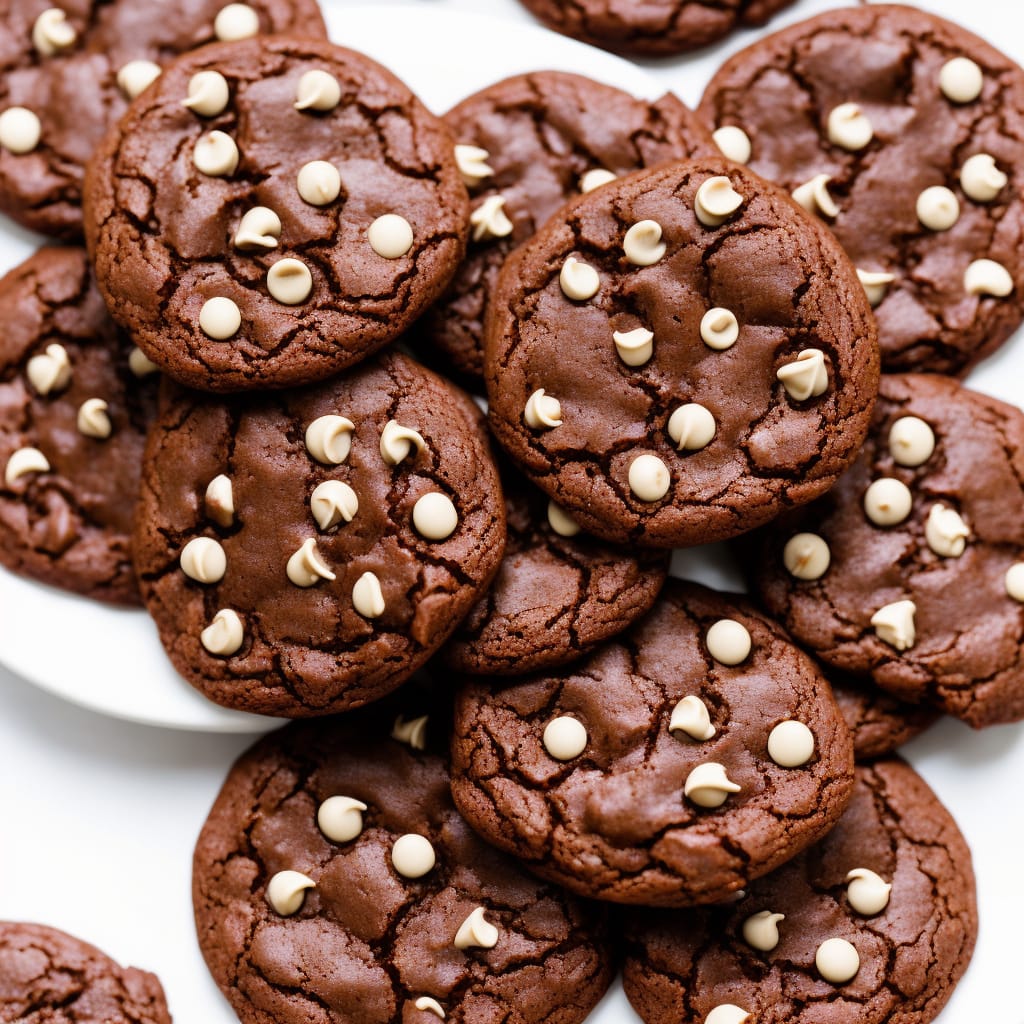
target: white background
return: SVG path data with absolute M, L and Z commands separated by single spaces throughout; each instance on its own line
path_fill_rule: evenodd
M 249 743 L 248 737 L 173 731 L 117 721 L 65 703 L 0 669 L 0 918 L 32 920 L 57 926 L 92 941 L 118 959 L 159 972 L 179 1024 L 229 1024 L 236 1019 L 208 977 L 194 940 L 190 899 L 190 864 L 193 841 L 231 760 Z M 1020 924 L 1024 911 L 1021 865 L 1024 831 L 1018 780 L 1024 779 L 1024 727 L 1000 727 L 977 733 L 948 720 L 908 747 L 907 755 L 953 811 L 974 852 L 982 919 L 979 947 L 967 976 L 941 1018 L 941 1024 L 966 1024 L 986 1020 L 1019 1024 L 1024 1018 L 1019 999 Z M 460 57 L 479 77 L 482 56 L 498 78 L 507 64 L 537 67 L 558 64 L 548 48 L 507 32 L 482 32 L 474 14 L 496 14 L 528 25 L 532 20 L 514 0 L 419 0 L 418 9 L 435 14 L 427 32 L 410 17 L 396 17 L 388 0 L 376 0 L 372 11 L 345 0 L 325 0 L 334 40 L 362 45 L 389 64 L 439 110 L 487 81 L 460 72 Z M 1013 0 L 932 0 L 922 6 L 961 22 L 1024 62 L 1024 6 Z M 674 89 L 692 105 L 720 59 L 755 36 L 745 33 L 700 56 L 644 65 L 662 87 Z M 972 386 L 1011 401 L 1024 402 L 1024 342 L 1019 339 L 969 378 Z M 594 1016 L 592 1024 L 629 1024 L 637 1020 L 619 992 L 613 992 Z M 0 222 L 0 261 L 7 266 L 28 239 Z M 803 0 L 772 24 L 779 26 L 836 5 L 823 0 Z M 619 81 L 613 62 L 598 60 L 592 74 L 623 86 L 635 80 L 623 72 Z M 63 644 L 59 615 L 38 630 L 39 644 Z M 11 642 L 11 605 L 0 605 L 0 657 Z M 692 554 L 678 561 L 682 568 L 707 577 L 707 562 Z M 148 680 L 145 663 L 130 671 L 126 681 L 143 692 Z M 578 52 L 563 50 L 568 67 L 578 71 Z M 67 685 L 76 683 L 72 660 Z

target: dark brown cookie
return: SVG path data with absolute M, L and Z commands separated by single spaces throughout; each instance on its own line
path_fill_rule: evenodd
M 479 427 L 468 418 L 463 394 L 401 354 L 377 357 L 347 376 L 304 390 L 220 399 L 168 389 L 147 450 L 136 538 L 136 556 L 143 596 L 172 662 L 187 679 L 216 703 L 249 711 L 298 717 L 342 711 L 381 697 L 407 679 L 442 644 L 488 586 L 501 561 L 506 533 L 500 482 Z
M 872 431 L 856 464 L 821 501 L 783 517 L 764 532 L 759 555 L 752 564 L 754 582 L 769 609 L 802 643 L 830 665 L 866 677 L 903 700 L 928 702 L 976 727 L 1024 719 L 1024 668 L 1020 665 L 1024 628 L 1024 556 L 1024 415 L 1016 408 L 959 386 L 955 380 L 932 375 L 884 376 Z
M 395 76 L 365 56 L 319 41 L 278 37 L 212 45 L 180 59 L 137 99 L 90 163 L 86 192 L 86 231 L 101 288 L 115 316 L 147 354 L 177 380 L 205 390 L 230 391 L 291 385 L 321 379 L 353 364 L 398 336 L 442 292 L 463 253 L 468 227 L 468 203 L 448 131 Z M 190 92 L 198 107 L 182 105 Z
M 117 603 L 139 603 L 131 555 L 131 534 L 146 432 L 156 413 L 156 370 L 111 322 L 93 280 L 83 248 L 46 248 L 0 279 L 0 468 L 0 563 L 17 572 L 90 597 Z
M 416 719 L 397 730 L 413 741 L 412 747 L 388 738 L 388 726 L 363 711 L 339 721 L 292 725 L 262 740 L 234 765 L 200 835 L 194 858 L 193 895 L 200 946 L 214 978 L 244 1024 L 291 1024 L 312 1019 L 378 1024 L 566 1024 L 582 1022 L 612 980 L 612 965 L 603 912 L 539 881 L 478 839 L 452 805 L 445 759 L 424 749 L 423 732 L 435 739 L 435 722 Z
M 500 442 L 538 485 L 593 534 L 615 542 L 670 547 L 715 541 L 741 533 L 825 492 L 855 457 L 868 426 L 879 373 L 874 321 L 856 274 L 832 236 L 775 187 L 725 161 L 707 159 L 640 172 L 571 203 L 507 260 L 498 281 L 486 332 L 486 374 L 492 426 Z
M 473 210 L 469 251 L 449 289 L 425 320 L 428 341 L 457 372 L 479 380 L 483 372 L 482 334 L 487 307 L 503 261 L 512 249 L 532 236 L 565 201 L 613 175 L 618 176 L 665 161 L 714 150 L 707 133 L 695 115 L 671 93 L 655 104 L 639 100 L 620 90 L 580 76 L 557 72 L 542 72 L 512 77 L 470 96 L 444 116 L 455 139 L 460 166 L 470 191 Z
M 1024 259 L 1019 241 L 1024 223 L 1024 72 L 1009 59 L 966 30 L 913 7 L 872 4 L 831 11 L 763 39 L 726 62 L 708 86 L 699 110 L 709 127 L 744 131 L 725 144 L 760 174 L 800 193 L 807 206 L 824 218 L 861 272 L 875 308 L 885 370 L 960 374 L 1004 342 L 1024 316 Z
M 130 99 L 179 54 L 219 38 L 232 38 L 241 33 L 294 32 L 316 38 L 327 34 L 315 0 L 250 0 L 245 4 L 226 4 L 225 0 L 178 0 L 171 11 L 155 9 L 152 0 L 66 0 L 57 8 L 42 0 L 5 0 L 0 5 L 0 189 L 0 209 L 34 230 L 64 237 L 78 237 L 82 231 L 81 195 L 84 166 L 108 129 L 123 114 Z
M 851 740 L 824 677 L 780 630 L 740 598 L 724 597 L 695 584 L 669 582 L 649 616 L 574 668 L 555 676 L 537 676 L 499 688 L 473 682 L 457 695 L 452 787 L 457 807 L 486 839 L 523 860 L 533 870 L 583 896 L 619 902 L 675 907 L 723 900 L 821 837 L 841 815 L 851 794 L 853 761 Z
M 969 848 L 951 816 L 921 778 L 901 760 L 890 759 L 859 768 L 852 803 L 836 827 L 822 841 L 774 873 L 753 883 L 740 900 L 685 915 L 633 911 L 626 923 L 627 953 L 624 982 L 627 996 L 646 1024 L 888 1024 L 927 1024 L 938 1016 L 971 959 L 978 931 L 975 885 Z
M 606 49 L 627 54 L 662 56 L 690 51 L 709 44 L 725 36 L 738 26 L 761 26 L 775 13 L 791 4 L 794 0 L 522 0 L 523 4 L 547 25 L 564 34 Z
M 134 968 L 123 968 L 96 948 L 63 932 L 39 924 L 0 922 L 0 1021 L 30 1024 L 172 1024 L 161 983 L 156 976 Z

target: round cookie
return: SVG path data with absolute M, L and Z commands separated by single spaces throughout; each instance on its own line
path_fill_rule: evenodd
M 926 1024 L 936 1018 L 966 969 L 974 949 L 978 927 L 975 886 L 969 849 L 954 820 L 921 778 L 901 760 L 890 759 L 857 768 L 853 800 L 839 823 L 820 843 L 747 888 L 742 898 L 725 905 L 695 911 L 684 918 L 662 912 L 632 912 L 626 922 L 625 991 L 645 1024 L 821 1024 L 828 1022 Z
M 139 598 L 131 556 L 131 533 L 146 433 L 156 410 L 156 370 L 112 324 L 96 287 L 83 248 L 44 248 L 0 280 L 0 546 L 0 563 L 15 572 L 103 601 L 137 605 Z
M 617 52 L 636 55 L 665 56 L 691 51 L 715 42 L 736 28 L 763 25 L 774 13 L 790 5 L 794 0 L 652 0 L 526 0 L 522 3 L 550 28 L 585 42 Z
M 644 167 L 713 150 L 709 136 L 696 116 L 670 93 L 656 103 L 639 100 L 619 89 L 576 75 L 558 72 L 541 72 L 511 77 L 466 98 L 444 117 L 456 141 L 458 158 L 470 190 L 472 207 L 469 251 L 445 295 L 424 321 L 428 343 L 455 371 L 479 381 L 483 372 L 483 324 L 502 263 L 511 250 L 529 238 L 568 200 L 610 175 L 620 176 Z
M 86 186 L 85 227 L 101 288 L 115 316 L 148 355 L 178 381 L 204 390 L 232 391 L 293 385 L 319 380 L 348 367 L 401 334 L 442 292 L 463 254 L 468 228 L 468 202 L 447 130 L 397 78 L 364 55 L 313 40 L 277 37 L 211 45 L 177 60 L 131 107 L 91 161 Z
M 447 765 L 436 751 L 444 745 L 433 718 L 399 718 L 394 734 L 406 737 L 406 744 L 388 738 L 388 723 L 363 711 L 336 722 L 294 724 L 262 740 L 235 763 L 200 835 L 194 858 L 193 893 L 199 943 L 214 978 L 244 1024 L 322 1019 L 377 1024 L 435 1024 L 440 1019 L 461 1024 L 580 1024 L 603 994 L 613 974 L 604 912 L 534 878 L 477 837 L 451 804 Z
M 6 0 L 0 20 L 0 50 L 4 54 L 0 79 L 0 209 L 31 229 L 70 239 L 82 235 L 81 201 L 84 166 L 108 129 L 125 111 L 130 100 L 179 54 L 214 40 L 258 31 L 263 34 L 294 31 L 314 38 L 327 35 L 316 0 L 248 0 L 243 4 L 227 4 L 225 0 L 180 0 L 173 5 L 173 16 L 155 9 L 151 0 L 65 0 L 58 8 L 40 0 Z
M 666 579 L 669 561 L 668 552 L 618 549 L 580 533 L 579 528 L 540 492 L 509 467 L 502 475 L 508 533 L 505 556 L 492 586 L 467 615 L 444 650 L 444 661 L 456 671 L 485 675 L 518 675 L 567 664 L 625 629 L 649 610 Z
M 1024 73 L 1015 63 L 966 30 L 913 7 L 874 4 L 831 11 L 763 39 L 728 60 L 709 83 L 699 110 L 710 129 L 739 129 L 747 135 L 750 168 L 793 191 L 829 225 L 861 273 L 876 313 L 885 370 L 960 374 L 1005 342 L 1024 316 L 1024 264 L 1019 243 L 1024 210 Z
M 780 630 L 741 599 L 721 596 L 698 585 L 670 581 L 648 617 L 581 663 L 554 676 L 536 676 L 498 688 L 472 681 L 456 697 L 452 792 L 460 811 L 488 841 L 518 857 L 532 870 L 582 896 L 622 903 L 677 907 L 723 900 L 823 836 L 843 813 L 852 787 L 853 754 L 849 734 L 823 676 Z
M 707 158 L 636 173 L 571 203 L 504 263 L 486 330 L 486 373 L 492 429 L 531 479 L 591 533 L 613 542 L 668 547 L 711 542 L 745 532 L 826 491 L 854 458 L 869 424 L 879 371 L 873 317 L 855 273 L 832 236 L 781 192 L 738 165 Z
M 172 1024 L 161 983 L 155 975 L 133 968 L 123 968 L 96 948 L 63 932 L 39 924 L 0 922 L 0 1019 L 5 1021 L 42 1022 L 49 1024 Z
M 907 702 L 927 702 L 977 727 L 1024 719 L 1024 672 L 1019 661 L 1024 632 L 1024 569 L 1013 568 L 1024 561 L 1024 416 L 1016 407 L 960 387 L 955 380 L 934 375 L 896 375 L 883 377 L 874 423 L 858 462 L 821 501 L 783 517 L 766 530 L 751 568 L 755 583 L 770 613 L 780 619 L 799 642 L 831 666 L 862 676 Z

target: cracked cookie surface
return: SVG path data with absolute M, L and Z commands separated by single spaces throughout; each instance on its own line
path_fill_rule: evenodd
M 502 686 L 467 683 L 457 696 L 452 788 L 457 807 L 487 840 L 522 859 L 531 869 L 581 895 L 624 903 L 679 907 L 722 900 L 821 837 L 841 815 L 851 792 L 853 763 L 851 741 L 828 686 L 811 661 L 791 644 L 781 631 L 741 599 L 721 596 L 700 586 L 669 581 L 649 616 L 575 667 Z M 779 724 L 797 720 L 810 730 L 813 746 L 800 766 L 782 767 L 768 752 L 769 737 Z M 708 631 L 722 618 L 738 622 L 749 634 L 752 650 L 733 668 L 718 661 Z M 701 805 L 690 787 L 710 766 L 719 765 L 734 790 L 719 788 L 720 806 Z M 712 733 L 675 724 L 679 706 L 703 704 Z M 559 730 L 579 732 L 576 750 L 556 747 Z
M 859 269 L 893 278 L 875 285 L 880 344 L 886 370 L 959 374 L 1003 343 L 1021 321 L 1024 299 L 1024 262 L 1021 244 L 1024 214 L 1024 72 L 1012 61 L 966 30 L 915 8 L 874 4 L 829 12 L 761 40 L 727 61 L 708 85 L 698 111 L 712 130 L 728 125 L 740 127 L 751 138 L 751 169 L 791 191 L 823 174 L 837 213 L 825 219 Z M 829 117 L 835 109 L 856 103 L 871 129 L 870 140 L 857 150 L 830 142 Z M 972 293 L 964 279 L 971 262 L 984 259 L 1001 264 L 1009 294 Z M 980 69 L 980 96 L 963 84 L 954 101 L 942 90 L 941 77 L 946 63 L 967 58 Z M 932 188 L 944 189 L 953 225 L 942 231 L 924 227 L 917 203 Z M 975 172 L 995 183 L 972 199 L 961 178 L 971 157 L 993 157 L 995 169 Z
M 506 535 L 500 481 L 479 424 L 469 415 L 467 397 L 405 356 L 393 352 L 375 358 L 341 378 L 308 389 L 219 398 L 168 388 L 147 448 L 136 537 L 136 559 L 144 601 L 156 621 L 165 649 L 183 676 L 218 704 L 260 713 L 300 716 L 342 711 L 379 698 L 409 677 L 443 642 L 489 584 L 501 560 Z M 390 465 L 381 454 L 382 436 L 392 422 L 419 437 L 400 446 L 401 461 Z M 337 428 L 334 434 L 317 442 L 317 428 Z M 212 635 L 203 635 L 225 611 Z M 440 507 L 441 519 L 425 514 Z
M 0 1021 L 46 1024 L 172 1024 L 160 982 L 155 975 L 133 968 L 123 968 L 93 946 L 53 928 L 31 923 L 0 922 Z
M 504 263 L 486 328 L 485 369 L 493 432 L 530 478 L 592 534 L 611 541 L 663 547 L 693 545 L 737 535 L 825 492 L 855 457 L 869 423 L 879 372 L 874 323 L 862 287 L 834 238 L 783 194 L 741 167 L 714 159 L 642 171 L 571 203 Z M 716 185 L 741 197 L 739 205 L 714 228 L 699 221 L 694 203 Z M 675 431 L 674 415 L 684 406 L 698 406 L 701 419 L 688 438 Z M 824 389 L 814 377 L 797 399 L 777 375 L 824 372 Z M 648 353 L 622 348 L 651 334 Z M 705 322 L 719 315 L 726 326 L 713 334 Z M 712 436 L 695 437 L 710 417 Z M 635 240 L 628 234 L 638 227 L 649 232 Z
M 923 780 L 903 761 L 890 759 L 859 767 L 850 807 L 828 837 L 775 872 L 751 884 L 743 898 L 726 906 L 696 910 L 684 918 L 659 912 L 631 912 L 626 922 L 625 992 L 646 1024 L 701 1024 L 717 1006 L 736 1006 L 760 1024 L 828 1024 L 851 1021 L 861 1024 L 926 1024 L 936 1018 L 969 964 L 978 930 L 975 885 L 969 849 L 955 822 Z M 827 982 L 816 966 L 819 945 L 835 938 L 853 945 L 860 965 L 851 981 Z M 786 916 L 775 924 L 779 943 L 769 950 L 774 933 L 756 949 L 744 937 L 744 922 L 765 911 Z M 876 874 L 873 906 L 849 885 L 848 873 L 859 869 Z
M 860 762 L 869 761 L 893 752 L 926 730 L 940 718 L 939 712 L 927 705 L 912 704 L 901 701 L 865 680 L 855 678 L 832 670 L 827 673 L 838 706 L 849 728 L 853 740 L 855 761 Z
M 84 249 L 47 247 L 0 280 L 0 530 L 0 563 L 16 572 L 96 599 L 123 604 L 138 604 L 139 598 L 131 556 L 131 533 L 146 433 L 156 411 L 156 375 L 137 376 L 130 362 L 131 344 L 110 320 L 90 272 Z M 89 436 L 79 422 L 84 403 L 106 402 L 97 425 L 109 425 L 109 436 Z M 16 470 L 26 451 L 39 452 L 45 461 L 26 462 L 24 473 Z
M 338 720 L 292 725 L 262 740 L 234 765 L 200 835 L 194 858 L 193 893 L 200 946 L 213 975 L 244 1024 L 317 1020 L 381 1024 L 436 1024 L 439 1018 L 459 1024 L 580 1024 L 604 992 L 613 976 L 603 911 L 533 877 L 477 837 L 452 805 L 440 720 L 427 722 L 425 750 L 388 739 L 388 723 L 372 708 Z M 313 884 L 296 913 L 284 917 L 268 903 L 268 882 L 280 871 L 301 871 Z M 318 827 L 323 802 L 341 795 L 361 804 L 354 826 L 330 839 Z M 396 840 L 412 835 L 423 837 L 433 849 L 433 867 L 413 879 Z M 456 948 L 464 923 L 480 910 L 485 924 Z M 414 705 L 404 695 L 400 703 L 407 710 Z
M 401 334 L 442 291 L 463 253 L 468 226 L 468 206 L 448 131 L 392 73 L 361 54 L 312 40 L 278 37 L 212 45 L 180 59 L 138 98 L 90 163 L 86 200 L 86 233 L 100 285 L 114 314 L 145 352 L 178 381 L 204 390 L 231 391 L 284 386 L 322 379 L 355 363 Z M 203 117 L 182 105 L 195 74 L 215 71 L 227 81 L 227 101 L 221 113 Z M 295 109 L 301 83 L 310 72 L 323 76 L 309 94 L 326 108 Z M 255 209 L 261 226 L 239 235 L 245 216 Z

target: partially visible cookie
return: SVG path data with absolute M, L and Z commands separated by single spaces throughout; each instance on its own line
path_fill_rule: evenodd
M 777 627 L 741 599 L 717 594 L 697 585 L 670 581 L 648 617 L 576 666 L 496 687 L 494 681 L 465 683 L 456 700 L 452 790 L 458 809 L 487 840 L 521 859 L 530 869 L 580 895 L 614 902 L 676 907 L 722 901 L 823 836 L 840 817 L 851 794 L 853 759 L 850 737 L 827 684 L 812 662 Z
M 131 532 L 147 430 L 156 413 L 156 370 L 112 323 L 97 289 L 83 248 L 45 248 L 6 275 L 0 283 L 0 561 L 15 572 L 100 600 L 131 605 L 139 601 L 131 555 Z
M 214 40 L 292 31 L 313 38 L 327 35 L 316 0 L 254 0 L 229 4 L 222 0 L 177 0 L 170 17 L 150 0 L 66 0 L 56 7 L 43 0 L 5 0 L 0 18 L 0 195 L 0 210 L 36 231 L 69 238 L 82 235 L 81 195 L 84 166 L 108 129 L 123 114 L 130 99 L 146 88 L 177 55 Z
M 709 83 L 699 109 L 710 131 L 725 130 L 725 144 L 758 173 L 786 187 L 831 228 L 860 272 L 876 313 L 884 365 L 887 371 L 959 374 L 1004 343 L 1024 317 L 1024 254 L 1019 241 L 1024 227 L 1024 71 L 1002 53 L 959 26 L 912 6 L 871 4 L 830 11 L 762 39 L 729 59 Z
M 38 924 L 0 922 L 0 1021 L 48 1024 L 172 1024 L 161 983 L 155 975 L 133 968 L 123 968 L 95 947 L 58 930 Z
M 970 851 L 954 820 L 921 778 L 901 760 L 890 759 L 859 767 L 852 802 L 837 826 L 819 843 L 776 871 L 748 886 L 741 899 L 681 916 L 662 912 L 631 912 L 626 921 L 625 991 L 645 1024 L 885 1024 L 927 1024 L 937 1017 L 970 963 L 979 927 Z
M 463 254 L 468 230 L 468 202 L 448 131 L 395 76 L 364 55 L 320 41 L 280 37 L 214 44 L 179 59 L 137 100 L 105 140 L 90 165 L 86 188 L 85 227 L 100 286 L 116 319 L 148 355 L 178 381 L 197 388 L 222 392 L 287 386 L 319 380 L 352 365 L 400 335 L 444 289 Z
M 445 296 L 432 309 L 425 322 L 426 341 L 456 372 L 478 380 L 483 374 L 483 324 L 500 267 L 511 249 L 531 237 L 565 201 L 614 177 L 659 163 L 713 150 L 709 136 L 696 116 L 671 93 L 656 103 L 640 100 L 618 89 L 577 75 L 551 71 L 514 76 L 471 95 L 444 116 L 455 140 L 460 167 L 470 191 L 473 208 L 469 250 Z

